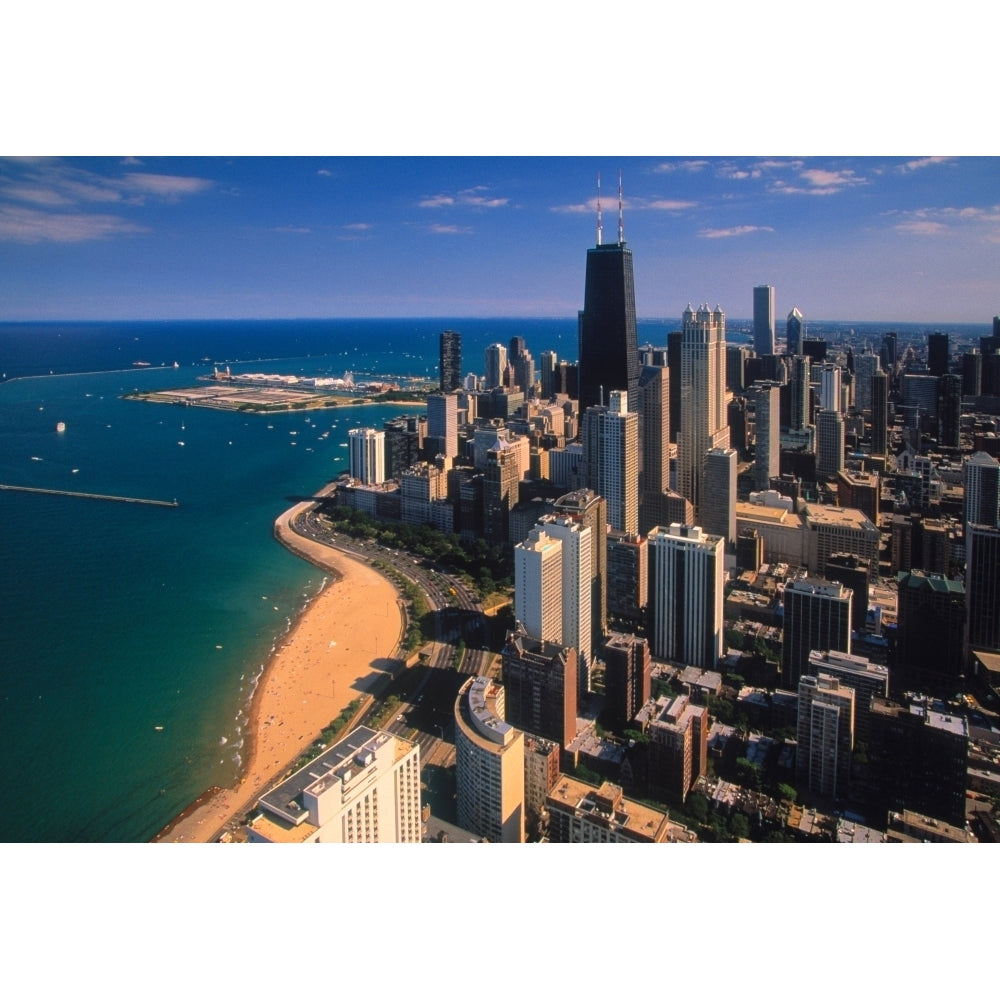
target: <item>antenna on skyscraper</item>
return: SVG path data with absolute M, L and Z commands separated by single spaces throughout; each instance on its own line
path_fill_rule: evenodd
M 598 171 L 597 180 L 597 246 L 602 246 L 602 222 L 601 211 L 600 188 L 600 174 Z
M 620 169 L 619 174 L 618 199 L 618 241 L 620 245 L 624 242 L 623 235 L 623 221 L 622 198 L 622 173 Z

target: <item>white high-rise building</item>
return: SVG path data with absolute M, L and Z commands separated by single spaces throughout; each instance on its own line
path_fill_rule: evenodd
M 706 456 L 712 448 L 729 448 L 730 441 L 725 399 L 726 352 L 725 333 L 725 315 L 719 306 L 713 312 L 704 304 L 695 313 L 689 304 L 682 317 L 681 372 L 681 416 L 678 440 L 677 479 L 679 492 L 692 503 L 699 518 L 704 499 L 704 477 Z
M 350 460 L 350 473 L 352 477 L 367 485 L 377 485 L 385 482 L 385 431 L 371 428 L 354 428 L 349 430 Z
M 488 346 L 484 353 L 485 375 L 485 389 L 491 389 L 502 385 L 504 374 L 507 368 L 508 360 L 507 349 L 505 345 L 499 343 L 495 343 Z
M 822 673 L 818 676 L 802 675 L 798 684 L 796 779 L 799 784 L 819 794 L 832 799 L 844 795 L 847 790 L 854 736 L 855 691 L 832 676 Z
M 842 395 L 842 370 L 838 365 L 826 364 L 820 370 L 820 396 L 819 409 L 841 411 Z
M 580 676 L 580 688 L 582 692 L 590 691 L 590 672 L 592 656 L 592 553 L 591 528 L 581 521 L 567 516 L 546 515 L 539 519 L 536 527 L 561 543 L 562 551 L 561 578 L 562 604 L 561 637 L 555 640 L 562 645 L 577 648 Z
M 722 649 L 724 564 L 724 538 L 708 534 L 700 527 L 674 523 L 668 527 L 656 526 L 648 535 L 648 563 L 650 632 L 649 639 L 652 653 L 656 657 L 706 669 L 715 669 Z
M 963 467 L 965 486 L 965 523 L 985 525 L 992 528 L 1000 525 L 1000 463 L 988 453 L 979 451 L 970 456 Z
M 438 453 L 454 459 L 458 453 L 458 397 L 453 391 L 446 393 L 432 393 L 427 396 L 427 437 L 436 439 Z
M 639 492 L 638 487 L 638 450 L 639 446 L 638 413 L 628 412 L 628 394 L 624 391 L 612 390 L 609 395 L 609 406 L 588 406 L 583 418 L 583 441 L 587 487 L 607 500 L 607 523 L 613 529 L 633 534 L 638 531 Z
M 247 827 L 250 843 L 421 843 L 420 746 L 392 734 L 360 726 L 261 797 L 258 802 L 259 813 Z
M 527 539 L 514 547 L 515 567 L 515 617 L 531 638 L 561 643 L 563 631 L 563 594 L 562 541 L 550 535 L 540 526 L 530 531 Z

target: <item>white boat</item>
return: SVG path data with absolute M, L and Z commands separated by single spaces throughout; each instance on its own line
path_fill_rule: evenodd
M 56 426 L 56 431 L 59 433 L 63 433 L 66 429 L 66 425 L 64 421 L 59 421 Z

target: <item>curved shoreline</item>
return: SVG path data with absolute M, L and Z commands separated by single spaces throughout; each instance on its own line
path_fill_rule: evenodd
M 360 696 L 365 710 L 370 699 L 369 691 L 395 663 L 391 658 L 403 634 L 404 621 L 395 587 L 388 579 L 362 561 L 296 534 L 290 522 L 313 503 L 301 502 L 279 516 L 274 523 L 275 538 L 296 555 L 314 564 L 331 578 L 327 584 L 305 605 L 262 669 L 246 712 L 242 765 L 234 787 L 208 789 L 151 839 L 155 842 L 209 842 L 217 839 L 231 822 L 252 807 L 258 797 L 292 765 L 342 709 Z M 377 656 L 379 648 L 390 655 Z M 384 601 L 385 613 L 377 611 Z

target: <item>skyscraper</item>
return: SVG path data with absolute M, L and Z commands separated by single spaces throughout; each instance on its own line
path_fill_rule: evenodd
M 775 296 L 774 289 L 771 285 L 754 286 L 753 293 L 754 349 L 757 356 L 771 355 L 775 354 Z
M 633 533 L 638 530 L 638 413 L 628 410 L 628 398 L 624 391 L 612 390 L 608 406 L 590 406 L 583 415 L 582 431 L 587 487 L 607 499 L 607 524 L 617 530 Z
M 484 388 L 488 390 L 501 386 L 503 382 L 503 377 L 507 367 L 507 349 L 503 344 L 495 343 L 488 346 L 484 352 L 485 382 Z
M 796 690 L 802 674 L 807 673 L 810 654 L 813 650 L 851 652 L 852 602 L 852 591 L 838 582 L 802 576 L 786 585 L 784 592 L 782 659 L 782 682 L 784 688 Z
M 561 627 L 556 641 L 577 651 L 580 676 L 580 696 L 590 690 L 590 669 L 592 665 L 592 604 L 591 600 L 592 556 L 591 529 L 581 522 L 566 516 L 543 515 L 535 527 L 561 543 L 561 577 L 560 588 L 562 596 Z
M 540 526 L 531 530 L 527 539 L 514 548 L 515 582 L 515 618 L 532 638 L 560 643 L 562 639 L 562 541 L 552 537 Z
M 790 413 L 789 428 L 794 431 L 802 431 L 810 422 L 811 387 L 810 382 L 810 359 L 802 354 L 793 357 L 791 377 L 789 386 L 790 398 Z
M 669 453 L 670 437 L 669 414 L 669 369 L 659 366 L 644 366 L 640 374 L 639 389 L 643 433 L 642 440 L 642 464 L 639 474 L 641 490 L 661 493 L 669 489 Z
M 704 499 L 704 472 L 707 453 L 712 448 L 727 448 L 730 444 L 725 399 L 725 315 L 718 305 L 713 312 L 704 304 L 695 313 L 689 304 L 682 317 L 681 376 L 681 425 L 678 442 L 678 491 L 692 502 L 699 518 Z
M 457 396 L 455 392 L 439 393 L 427 395 L 427 439 L 434 439 L 434 448 L 437 453 L 453 458 L 458 455 L 458 421 Z M 428 443 L 428 453 L 432 450 Z
M 816 472 L 817 480 L 835 477 L 844 467 L 844 451 L 845 427 L 843 415 L 838 411 L 831 409 L 824 409 L 819 412 L 817 419 Z
M 751 388 L 750 394 L 755 404 L 755 414 L 756 438 L 754 472 L 754 485 L 757 490 L 767 490 L 770 486 L 770 480 L 780 475 L 780 386 L 773 382 L 757 382 Z
M 706 454 L 705 475 L 705 496 L 701 521 L 701 525 L 708 534 L 722 536 L 728 549 L 732 550 L 736 541 L 736 507 L 738 468 L 738 455 L 734 448 L 713 448 Z
M 606 541 L 608 530 L 607 503 L 605 498 L 589 489 L 578 489 L 559 498 L 554 505 L 554 512 L 577 521 L 590 528 L 591 551 L 591 619 L 595 642 L 600 641 L 607 627 L 607 546 Z
M 1000 529 L 985 525 L 969 524 L 966 533 L 966 545 L 967 565 L 965 582 L 967 618 L 967 641 L 969 648 L 975 650 L 1000 651 Z
M 709 534 L 700 527 L 672 524 L 654 528 L 648 535 L 649 633 L 653 656 L 707 669 L 714 669 L 721 654 L 723 620 L 724 538 Z
M 964 496 L 966 525 L 971 523 L 995 527 L 1000 523 L 1000 464 L 997 459 L 985 452 L 977 451 L 965 463 L 963 468 L 965 488 Z
M 888 447 L 888 375 L 882 371 L 877 371 L 871 375 L 871 455 L 886 455 Z
M 439 377 L 439 385 L 441 392 L 446 393 L 459 388 L 461 384 L 461 334 L 454 331 L 446 330 L 441 333 L 439 346 L 440 350 Z
M 371 428 L 351 428 L 349 432 L 350 458 L 350 472 L 352 477 L 367 485 L 376 485 L 385 482 L 385 431 Z
M 803 315 L 798 309 L 793 307 L 786 320 L 786 353 L 793 356 L 800 355 L 802 351 L 803 329 Z
M 587 251 L 584 307 L 579 316 L 579 408 L 582 414 L 588 407 L 605 404 L 612 389 L 628 394 L 628 411 L 638 413 L 639 359 L 636 326 L 632 252 L 624 243 L 621 204 L 621 188 L 619 183 L 618 243 L 606 245 L 602 243 L 600 204 L 598 199 L 597 245 Z
M 928 368 L 931 375 L 940 376 L 944 375 L 948 372 L 949 354 L 949 338 L 947 333 L 935 332 L 928 335 Z
M 959 449 L 961 441 L 962 378 L 956 374 L 944 373 L 938 380 L 937 392 L 938 442 L 941 447 Z
M 846 795 L 854 737 L 855 691 L 832 676 L 823 673 L 818 676 L 803 675 L 798 684 L 796 779 L 798 784 L 828 798 Z

